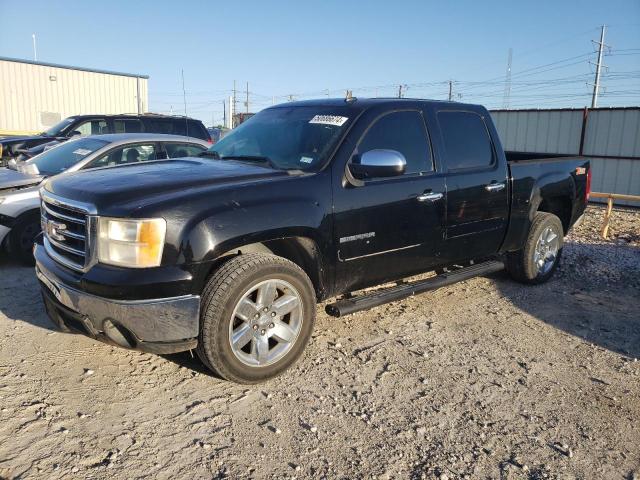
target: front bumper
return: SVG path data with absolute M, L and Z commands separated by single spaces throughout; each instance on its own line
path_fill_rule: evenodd
M 113 343 L 120 346 L 153 353 L 172 353 L 196 348 L 199 329 L 199 315 L 200 297 L 196 295 L 185 295 L 167 298 L 138 300 L 117 300 L 100 297 L 76 289 L 64 284 L 41 263 L 36 261 L 36 274 L 39 280 L 48 315 L 55 324 L 64 331 L 74 331 L 108 343 Z

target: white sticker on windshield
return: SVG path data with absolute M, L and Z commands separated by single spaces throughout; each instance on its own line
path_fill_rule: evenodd
M 300 159 L 300 162 L 309 164 L 313 162 L 313 158 L 311 157 L 302 156 Z
M 76 154 L 81 156 L 85 156 L 92 152 L 91 151 L 91 150 L 80 148 L 79 148 L 75 150 L 71 153 Z
M 348 117 L 329 115 L 316 115 L 308 122 L 311 124 L 321 124 L 337 126 L 342 126 L 348 119 Z

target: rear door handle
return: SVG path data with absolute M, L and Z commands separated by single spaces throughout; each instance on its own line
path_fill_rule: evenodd
M 489 192 L 497 192 L 502 190 L 506 187 L 504 183 L 492 183 L 485 186 L 485 190 Z
M 439 200 L 443 198 L 443 194 L 441 193 L 426 193 L 416 197 L 419 202 L 423 202 L 428 201 L 433 202 Z

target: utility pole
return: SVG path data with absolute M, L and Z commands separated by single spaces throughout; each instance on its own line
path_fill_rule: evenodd
M 223 107 L 223 125 L 226 129 L 227 125 L 228 127 L 227 122 L 226 105 L 226 101 L 224 100 L 222 101 Z
M 187 116 L 187 108 L 186 95 L 186 91 L 184 77 L 184 71 L 182 68 L 181 71 L 182 84 L 183 96 L 184 108 L 185 126 L 186 136 L 189 137 L 188 123 Z
M 503 98 L 503 108 L 508 109 L 510 106 L 511 81 L 512 63 L 512 56 L 513 52 L 512 48 L 509 48 L 508 55 L 508 60 L 505 81 L 505 86 Z
M 36 38 L 36 34 L 34 33 L 33 32 L 32 37 L 33 47 L 34 61 L 37 61 L 37 57 Z
M 453 89 L 452 91 L 453 85 L 453 81 L 451 80 L 450 79 L 448 83 L 449 85 L 448 101 L 452 101 L 453 97 Z
M 400 84 L 398 90 L 398 98 L 402 98 L 402 84 Z
M 234 79 L 233 86 L 232 100 L 232 104 L 230 107 L 230 120 L 231 128 L 234 128 L 234 117 L 236 113 L 236 82 Z
M 600 88 L 600 79 L 602 63 L 604 48 L 606 46 L 604 42 L 606 25 L 602 25 L 601 29 L 600 42 L 595 42 L 598 46 L 598 54 L 596 66 L 595 77 L 591 106 L 591 108 L 596 108 L 597 104 L 598 96 Z
M 246 85 L 246 113 L 249 113 L 249 82 L 247 82 Z

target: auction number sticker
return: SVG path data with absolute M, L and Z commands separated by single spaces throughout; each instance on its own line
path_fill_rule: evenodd
M 316 115 L 308 122 L 311 124 L 320 124 L 331 125 L 341 127 L 348 119 L 348 117 L 331 115 Z

